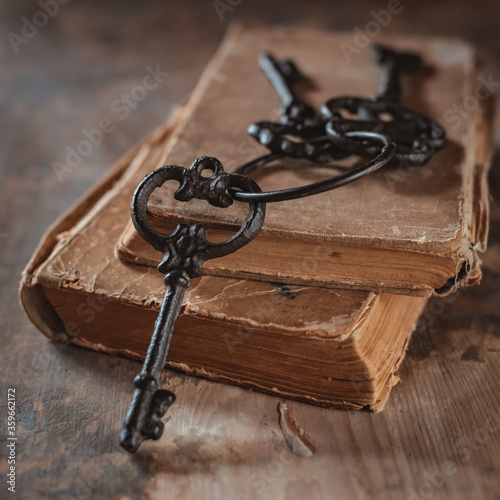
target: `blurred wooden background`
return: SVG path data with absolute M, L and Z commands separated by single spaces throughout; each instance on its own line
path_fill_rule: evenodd
M 2 458 L 6 452 L 7 387 L 16 387 L 18 410 L 17 481 L 15 498 L 80 499 L 315 499 L 496 499 L 500 498 L 500 308 L 500 202 L 493 201 L 490 246 L 484 257 L 484 278 L 482 284 L 450 298 L 431 300 L 415 335 L 400 373 L 402 380 L 382 414 L 333 411 L 290 402 L 286 412 L 316 450 L 309 458 L 291 452 L 279 422 L 279 399 L 172 373 L 167 374 L 178 396 L 161 442 L 145 444 L 136 456 L 129 456 L 118 447 L 117 438 L 139 364 L 74 347 L 57 348 L 35 329 L 19 306 L 18 289 L 19 275 L 47 226 L 93 184 L 119 156 L 167 116 L 175 104 L 186 98 L 231 21 L 240 20 L 346 30 L 364 29 L 375 13 L 388 7 L 388 2 L 368 1 L 337 2 L 313 0 L 305 2 L 247 0 L 193 1 L 70 1 L 62 5 L 55 0 L 41 0 L 51 14 L 45 25 L 39 2 L 2 2 L 0 6 L 0 102 L 0 179 L 1 199 L 0 240 L 1 382 L 0 407 Z M 458 2 L 401 0 L 399 11 L 381 31 L 464 36 L 490 55 L 494 65 L 483 75 L 500 84 L 500 73 L 494 63 L 500 54 L 500 8 L 495 1 Z M 82 129 L 92 129 L 112 112 L 113 102 L 141 82 L 148 65 L 170 74 L 142 101 L 114 122 L 116 126 L 73 171 L 58 179 L 51 165 L 64 160 L 67 146 L 74 147 L 83 138 Z M 500 198 L 500 160 L 498 155 L 491 173 L 491 194 Z M 0 498 L 7 498 L 6 461 L 1 462 Z M 26 20 L 43 26 L 23 30 Z

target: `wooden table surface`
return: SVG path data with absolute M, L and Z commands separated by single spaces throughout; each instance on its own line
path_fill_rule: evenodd
M 500 498 L 500 202 L 493 201 L 489 250 L 484 256 L 484 277 L 482 283 L 457 295 L 431 301 L 416 332 L 400 372 L 402 378 L 383 413 L 333 411 L 292 402 L 285 405 L 280 399 L 175 373 L 168 374 L 178 398 L 169 415 L 166 433 L 159 442 L 145 444 L 134 457 L 118 448 L 117 437 L 131 392 L 131 381 L 140 364 L 71 346 L 58 348 L 35 329 L 22 310 L 17 296 L 20 273 L 48 225 L 92 185 L 118 157 L 168 115 L 174 105 L 186 98 L 231 21 L 236 19 L 347 30 L 364 29 L 374 13 L 387 8 L 388 2 L 273 2 L 238 0 L 163 2 L 76 1 L 45 0 L 50 15 L 44 17 L 38 2 L 4 2 L 1 6 L 1 88 L 0 180 L 2 216 L 0 220 L 1 374 L 0 418 L 2 425 L 0 498 L 46 499 L 312 499 L 491 499 Z M 491 2 L 403 1 L 382 31 L 463 36 L 496 57 L 500 56 L 499 8 Z M 52 165 L 65 159 L 67 146 L 74 148 L 101 119 L 113 115 L 115 126 L 74 170 L 58 177 Z M 9 496 L 5 482 L 7 470 L 6 420 L 8 388 L 16 389 L 17 417 L 16 494 Z M 115 101 L 141 83 L 148 65 L 169 74 L 142 100 L 117 115 L 112 107 Z M 491 194 L 500 199 L 500 160 L 498 155 L 491 173 Z M 280 407 L 289 425 L 304 431 L 297 439 L 289 436 L 280 418 Z M 300 438 L 312 443 L 313 454 L 300 453 Z M 483 76 L 500 83 L 498 67 Z

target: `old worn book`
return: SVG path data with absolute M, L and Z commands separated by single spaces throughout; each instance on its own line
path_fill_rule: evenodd
M 479 81 L 474 50 L 467 43 L 454 39 L 382 35 L 376 41 L 395 47 L 420 52 L 424 62 L 424 70 L 403 77 L 403 105 L 430 117 L 445 127 L 449 143 L 424 166 L 395 165 L 337 190 L 301 199 L 269 205 L 264 226 L 258 238 L 235 254 L 206 262 L 205 273 L 214 275 L 330 287 L 379 291 L 427 296 L 437 293 L 447 293 L 457 285 L 476 283 L 480 277 L 478 253 L 485 250 L 488 221 L 488 201 L 486 173 L 489 160 L 491 128 L 486 88 L 465 113 L 460 112 L 465 96 L 474 96 Z M 235 27 L 231 32 L 207 69 L 190 102 L 191 116 L 178 130 L 164 163 L 189 166 L 198 156 L 216 156 L 228 171 L 266 152 L 245 130 L 254 121 L 278 119 L 279 100 L 257 63 L 259 53 L 270 50 L 279 58 L 292 58 L 310 79 L 309 83 L 295 88 L 300 97 L 317 108 L 329 98 L 344 95 L 371 97 L 376 92 L 383 70 L 372 60 L 368 49 L 356 51 L 346 60 L 342 45 L 351 42 L 351 33 L 336 33 L 290 28 Z M 181 218 L 207 223 L 213 240 L 223 240 L 235 232 L 248 207 L 236 202 L 231 210 L 208 207 L 203 201 L 186 203 L 174 201 L 172 194 L 177 186 L 173 181 L 154 192 L 149 206 L 152 223 L 159 231 L 170 232 Z M 349 165 L 340 163 L 321 168 L 285 158 L 252 175 L 265 191 L 308 184 L 342 172 Z M 161 256 L 138 236 L 132 225 L 128 224 L 117 247 L 118 256 L 126 261 L 149 266 L 155 266 Z
M 186 294 L 182 311 L 176 325 L 167 365 L 188 373 L 314 404 L 344 408 L 369 408 L 375 411 L 382 409 L 394 384 L 398 381 L 396 372 L 404 356 L 406 345 L 425 303 L 426 298 L 365 291 L 339 290 L 233 278 L 206 276 L 196 281 Z M 38 328 L 51 339 L 68 342 L 112 354 L 119 354 L 138 359 L 144 358 L 164 291 L 163 276 L 154 268 L 126 263 L 115 255 L 115 245 L 129 220 L 129 206 L 133 190 L 144 174 L 163 164 L 172 144 L 172 133 L 191 113 L 188 105 L 169 125 L 164 126 L 128 154 L 103 181 L 81 200 L 47 232 L 23 274 L 20 296 L 26 312 Z

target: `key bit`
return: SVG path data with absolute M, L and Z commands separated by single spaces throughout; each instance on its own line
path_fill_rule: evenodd
M 385 68 L 385 73 L 381 80 L 377 94 L 375 99 L 384 101 L 392 101 L 399 102 L 401 98 L 401 75 L 405 73 L 411 73 L 420 69 L 422 65 L 422 60 L 419 54 L 412 52 L 398 52 L 388 47 L 374 43 L 372 46 L 372 53 L 377 63 Z
M 244 192 L 257 193 L 261 191 L 257 184 L 246 176 L 224 172 L 222 165 L 215 157 L 200 157 L 189 168 L 173 165 L 162 167 L 147 175 L 137 188 L 132 199 L 131 212 L 134 226 L 141 237 L 164 255 L 157 269 L 163 273 L 166 290 L 142 370 L 134 381 L 134 392 L 120 436 L 120 445 L 130 453 L 134 453 L 145 439 L 160 439 L 164 426 L 161 419 L 175 400 L 175 394 L 161 387 L 161 374 L 167 358 L 176 320 L 180 312 L 185 291 L 190 285 L 193 278 L 201 276 L 203 264 L 206 260 L 221 257 L 235 251 L 250 242 L 258 233 L 263 223 L 265 214 L 265 204 L 251 201 L 249 205 L 249 213 L 238 232 L 224 243 L 212 243 L 206 240 L 207 227 L 203 224 L 179 223 L 173 232 L 168 234 L 159 233 L 150 224 L 147 214 L 147 203 L 153 191 L 169 179 L 177 180 L 180 185 L 173 197 L 181 201 L 188 201 L 194 198 L 202 199 L 217 207 L 223 208 L 232 204 L 233 200 L 227 193 L 228 188 L 235 188 Z M 203 171 L 209 171 L 213 174 L 207 178 L 201 175 Z
M 307 79 L 292 60 L 277 60 L 272 54 L 264 53 L 259 58 L 259 63 L 266 76 L 273 86 L 283 106 L 279 123 L 267 121 L 252 123 L 248 128 L 248 133 L 273 153 L 295 158 L 305 158 L 320 162 L 328 162 L 334 159 L 343 158 L 349 154 L 340 149 L 329 140 L 325 130 L 326 119 L 312 107 L 296 96 L 293 91 L 292 85 Z M 299 139 L 293 141 L 290 136 Z

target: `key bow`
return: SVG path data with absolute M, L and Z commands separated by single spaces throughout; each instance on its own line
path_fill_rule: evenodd
M 166 273 L 181 268 L 185 270 L 190 278 L 201 276 L 203 262 L 232 253 L 253 239 L 262 225 L 265 214 L 265 204 L 249 202 L 249 213 L 238 232 L 230 239 L 221 243 L 212 243 L 206 240 L 207 227 L 200 223 L 192 225 L 184 222 L 179 223 L 173 232 L 168 234 L 159 233 L 150 224 L 147 214 L 147 203 L 153 191 L 169 180 L 176 180 L 181 184 L 174 194 L 174 198 L 180 201 L 189 201 L 195 198 L 205 200 L 212 205 L 223 208 L 231 205 L 233 200 L 226 191 L 230 188 L 236 188 L 244 192 L 261 192 L 259 186 L 251 179 L 243 175 L 225 172 L 219 160 L 212 157 L 200 157 L 188 168 L 175 165 L 164 166 L 147 175 L 136 189 L 131 206 L 132 220 L 137 231 L 144 240 L 163 253 L 164 257 L 158 267 L 161 272 Z M 202 177 L 202 172 L 207 170 L 212 172 L 211 177 Z

